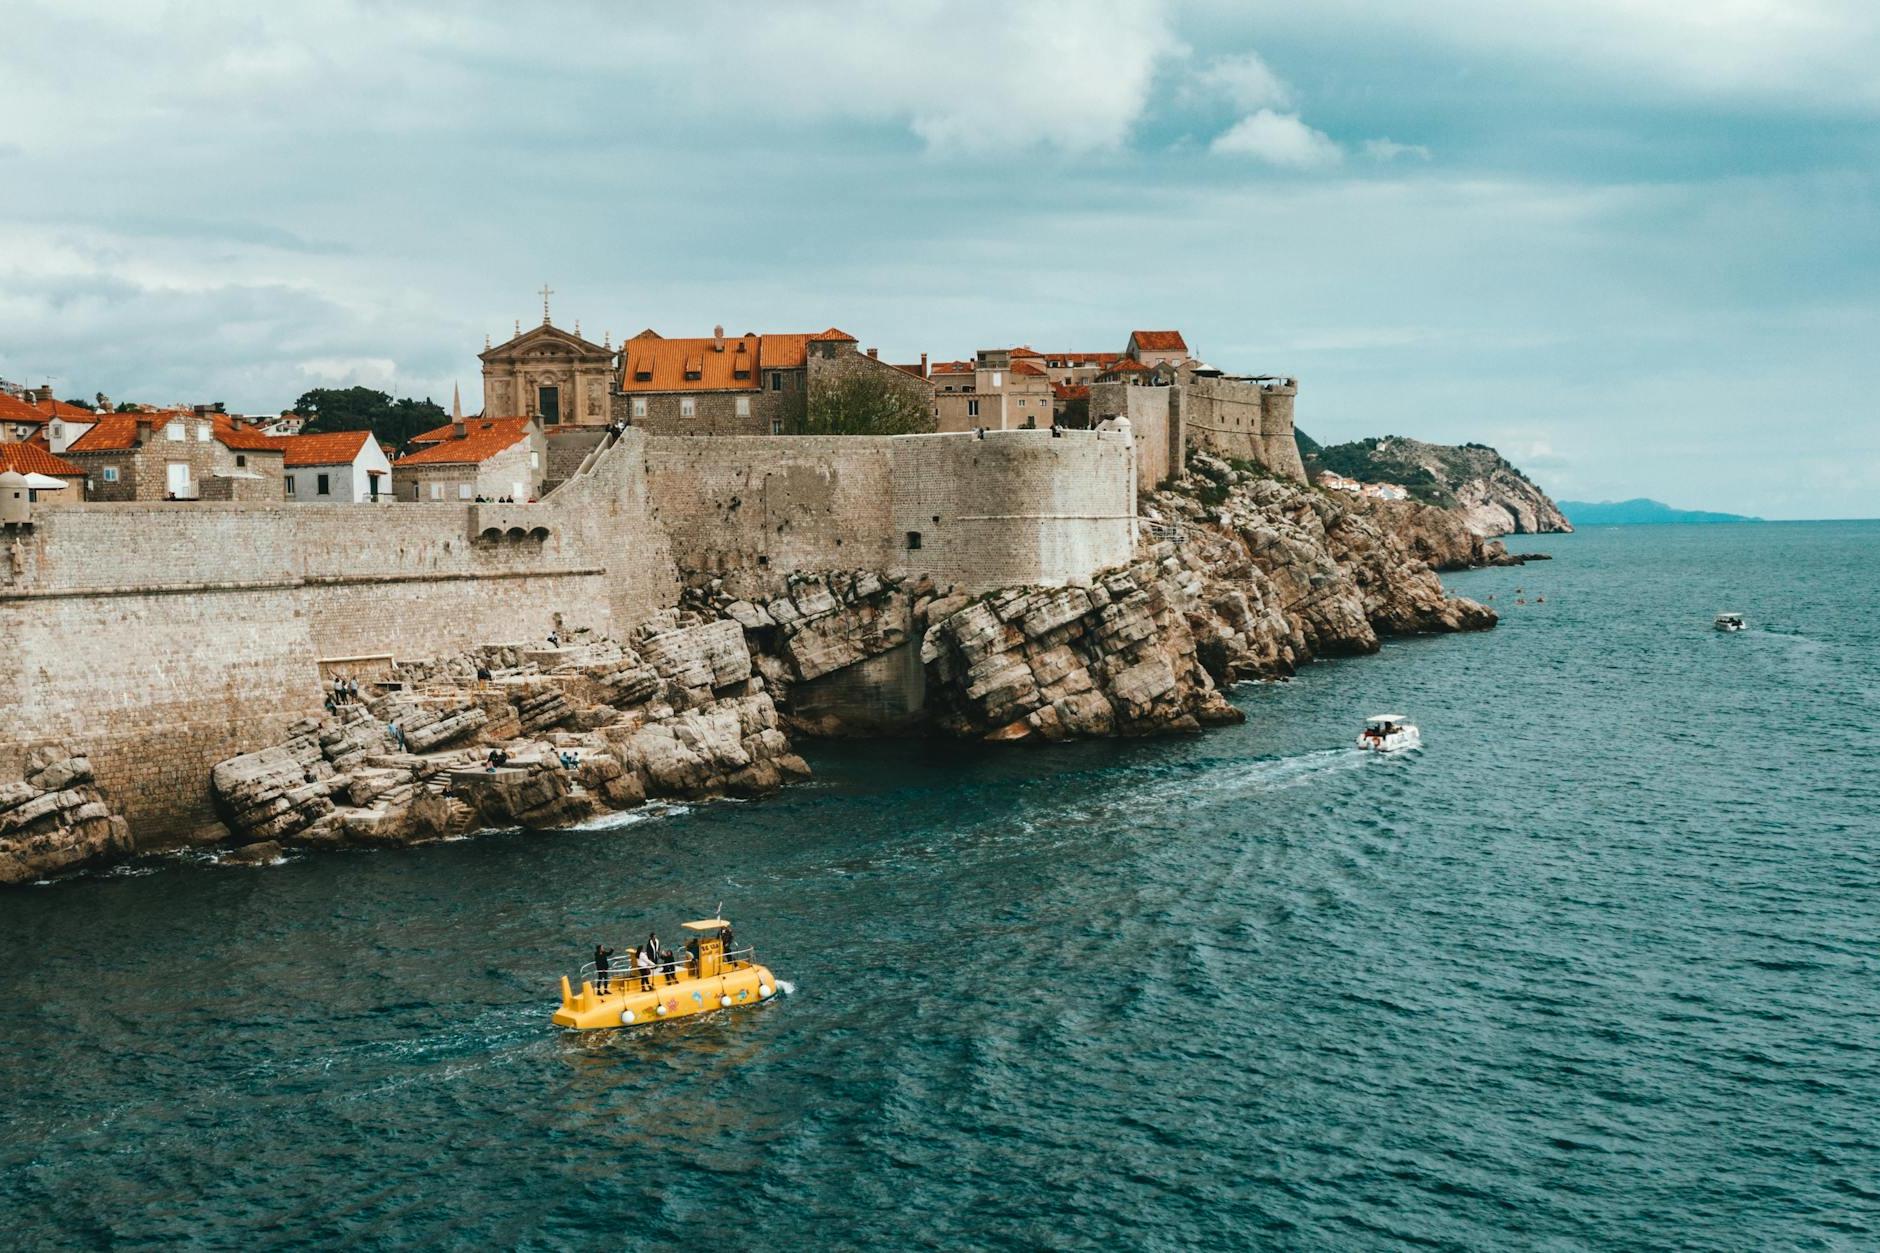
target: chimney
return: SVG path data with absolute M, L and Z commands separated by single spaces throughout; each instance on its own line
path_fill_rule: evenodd
M 29 389 L 28 393 L 29 401 L 36 405 L 42 402 L 51 402 L 53 398 L 53 390 L 49 383 L 36 388 Z
M 714 338 L 714 351 L 720 353 L 724 352 L 725 346 L 725 334 L 723 325 L 716 325 L 713 332 Z
M 929 377 L 928 355 L 925 351 L 920 354 L 920 377 L 925 378 Z
M 871 359 L 878 359 L 878 349 L 874 347 L 871 347 L 866 350 L 867 356 Z
M 467 427 L 465 421 L 459 418 L 452 423 L 452 439 L 463 439 L 467 438 Z

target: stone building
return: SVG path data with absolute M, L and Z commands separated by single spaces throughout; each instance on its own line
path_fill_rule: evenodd
M 546 474 L 547 444 L 541 423 L 531 418 L 478 418 L 460 419 L 412 438 L 414 450 L 392 464 L 393 493 L 399 502 L 453 502 L 510 499 L 523 503 L 538 497 Z
M 64 458 L 85 471 L 87 499 L 108 502 L 180 500 L 279 501 L 283 491 L 283 451 L 275 441 L 216 412 L 145 411 L 136 413 L 92 415 L 96 421 L 64 449 Z
M 565 424 L 605 426 L 610 420 L 610 393 L 616 356 L 613 349 L 552 325 L 545 315 L 543 323 L 479 354 L 482 363 L 484 414 L 494 418 L 519 417 L 538 419 L 545 428 Z
M 49 386 L 12 390 L 9 384 L 7 389 L 0 389 L 0 443 L 29 441 L 41 433 L 49 423 L 59 420 L 89 422 L 95 417 L 93 411 L 55 399 Z
M 950 362 L 934 367 L 935 403 L 938 430 L 946 433 L 971 430 L 1048 429 L 1053 425 L 1054 397 L 1052 382 L 1044 367 L 1038 364 L 1030 350 L 981 349 L 972 363 Z
M 1126 355 L 1146 366 L 1178 365 L 1190 359 L 1189 349 L 1181 332 L 1173 330 L 1136 330 L 1131 332 L 1126 347 Z
M 273 437 L 284 453 L 284 493 L 286 500 L 307 503 L 388 503 L 393 497 L 391 464 L 372 431 L 360 430 Z
M 1189 367 L 1179 373 L 1176 386 L 1181 421 L 1189 447 L 1203 449 L 1222 457 L 1250 460 L 1278 474 L 1303 482 L 1307 480 L 1294 433 L 1294 403 L 1298 388 L 1296 378 L 1279 376 L 1231 376 L 1214 369 Z
M 879 360 L 874 351 L 859 352 L 856 338 L 834 327 L 814 334 L 727 334 L 718 326 L 708 338 L 666 338 L 649 329 L 622 344 L 614 417 L 654 435 L 780 435 L 797 430 L 818 390 L 854 374 L 872 375 L 918 399 L 932 413 L 933 382 L 911 371 Z

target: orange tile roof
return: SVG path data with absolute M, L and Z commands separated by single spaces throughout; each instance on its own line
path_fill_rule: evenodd
M 855 337 L 833 326 L 823 331 L 807 337 L 812 341 L 858 342 Z
M 1009 355 L 1013 358 L 1040 358 L 1046 355 L 1026 346 L 1011 349 Z
M 1041 377 L 1045 376 L 1045 370 L 1031 363 L 1027 360 L 1015 360 L 1010 365 L 1009 372 L 1015 375 L 1037 376 Z
M 1187 346 L 1180 332 L 1172 330 L 1136 330 L 1131 333 L 1131 338 L 1139 350 L 1150 351 L 1187 351 Z
M 53 454 L 44 446 L 36 442 L 0 442 L 0 471 L 16 471 L 23 474 L 39 474 L 71 478 L 84 478 L 86 471 Z
M 950 374 L 961 373 L 973 373 L 976 369 L 976 363 L 971 361 L 949 361 L 933 363 L 930 367 L 930 372 L 935 374 L 944 373 Z
M 237 427 L 226 414 L 199 415 L 184 411 L 146 411 L 138 413 L 88 415 L 95 424 L 67 448 L 68 455 L 127 450 L 134 446 L 139 437 L 139 422 L 147 423 L 153 437 L 173 420 L 191 421 L 204 419 L 211 420 L 214 438 L 228 448 L 241 451 L 283 452 L 277 440 L 250 428 Z
M 302 435 L 270 437 L 270 443 L 284 451 L 284 467 L 351 464 L 373 434 L 368 429 Z
M 460 439 L 453 436 L 451 425 L 436 429 L 444 434 L 426 446 L 397 460 L 394 467 L 448 464 L 478 464 L 513 446 L 528 435 L 531 418 L 465 419 L 466 436 Z M 436 434 L 428 431 L 419 441 Z
M 1088 398 L 1089 394 L 1089 387 L 1085 384 L 1055 383 L 1053 386 L 1054 398 L 1066 400 Z
M 81 421 L 90 421 L 98 415 L 93 411 L 57 400 L 35 403 L 6 392 L 0 392 L 0 421 L 44 423 L 54 417 L 58 417 Z
M 838 339 L 855 342 L 837 330 L 820 334 L 777 334 L 725 336 L 722 352 L 714 337 L 667 339 L 649 330 L 623 344 L 620 386 L 626 392 L 684 392 L 760 390 L 760 371 L 775 369 L 802 369 L 806 363 L 806 344 L 812 340 Z

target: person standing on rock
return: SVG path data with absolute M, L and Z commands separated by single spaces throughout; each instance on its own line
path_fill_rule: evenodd
M 388 723 L 388 732 L 399 752 L 403 753 L 408 751 L 404 733 L 397 720 L 393 720 Z

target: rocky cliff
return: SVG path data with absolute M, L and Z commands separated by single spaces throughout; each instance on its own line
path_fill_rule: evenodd
M 925 684 L 924 725 L 957 736 L 1011 740 L 1164 733 L 1240 719 L 1218 688 L 1239 678 L 1283 676 L 1313 657 L 1374 651 L 1385 635 L 1481 629 L 1496 623 L 1492 610 L 1446 594 L 1434 571 L 1505 560 L 1502 545 L 1473 534 L 1456 514 L 1415 503 L 1394 504 L 1340 497 L 1239 469 L 1200 453 L 1182 483 L 1143 501 L 1153 540 L 1130 562 L 1079 588 L 1014 588 L 970 599 L 921 581 L 899 583 L 862 572 L 795 575 L 786 594 L 763 603 L 736 600 L 709 583 L 688 593 L 688 608 L 740 622 L 787 715 L 805 729 L 828 735 L 845 731 L 838 718 L 801 719 L 796 705 L 804 688 L 902 648 L 917 647 Z
M 53 874 L 107 861 L 126 853 L 132 845 L 124 818 L 114 814 L 95 785 L 90 761 L 55 746 L 35 747 L 20 764 L 22 778 L 0 783 L 0 885 L 24 883 Z
M 365 705 L 342 706 L 328 717 L 300 722 L 284 742 L 222 762 L 213 769 L 212 788 L 236 843 L 271 851 L 282 845 L 398 844 L 488 827 L 554 828 L 660 797 L 763 794 L 809 772 L 778 727 L 775 708 L 735 622 L 686 624 L 672 611 L 642 628 L 633 646 L 587 636 L 555 648 L 490 647 L 435 662 L 400 667 L 393 676 L 400 686 Z M 492 748 L 508 755 L 494 770 L 487 763 Z
M 1393 482 L 1405 486 L 1419 501 L 1457 512 L 1473 532 L 1484 537 L 1572 531 L 1571 524 L 1551 499 L 1493 448 L 1476 444 L 1445 446 L 1397 436 L 1320 447 L 1303 438 L 1300 443 L 1310 475 L 1326 469 L 1366 482 Z

